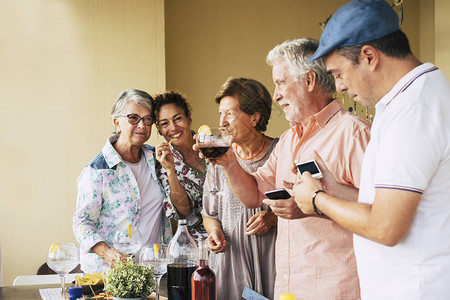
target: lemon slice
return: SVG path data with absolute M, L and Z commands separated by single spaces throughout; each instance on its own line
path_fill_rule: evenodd
M 159 244 L 154 243 L 153 247 L 154 249 L 155 258 L 158 259 L 159 257 Z
M 169 146 L 173 141 L 179 140 L 176 138 L 171 139 L 168 143 Z
M 55 243 L 51 244 L 51 245 L 49 249 L 49 253 L 53 253 L 57 252 L 60 248 L 60 244 L 58 243 Z
M 201 125 L 198 130 L 199 133 L 207 134 L 208 135 L 212 135 L 212 133 L 210 127 L 207 125 Z
M 132 226 L 130 223 L 128 226 L 128 235 L 130 239 L 132 236 Z

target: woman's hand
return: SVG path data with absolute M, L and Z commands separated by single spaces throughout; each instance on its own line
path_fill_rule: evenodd
M 246 235 L 263 235 L 267 233 L 272 227 L 277 225 L 277 216 L 271 211 L 261 211 L 252 216 L 246 225 L 247 225 L 247 230 Z
M 113 268 L 116 261 L 120 260 L 124 261 L 128 259 L 121 253 L 114 248 L 113 248 L 109 246 L 104 242 L 98 242 L 93 248 L 92 246 L 92 251 L 98 255 L 112 268 Z
M 174 167 L 174 158 L 172 153 L 170 149 L 170 145 L 166 142 L 162 143 L 156 147 L 155 151 L 156 155 L 156 158 L 166 170 L 173 169 Z
M 209 234 L 208 239 L 207 237 L 208 245 L 209 249 L 215 253 L 219 253 L 224 252 L 227 250 L 228 245 L 225 238 L 223 231 L 219 229 L 213 229 Z
M 197 152 L 198 150 L 198 154 L 201 159 L 204 159 L 209 163 L 220 165 L 224 167 L 233 162 L 237 162 L 237 160 L 232 150 L 231 151 L 232 147 L 223 155 L 217 158 L 213 159 L 208 158 L 201 152 L 200 148 L 197 143 L 195 143 L 192 148 L 193 150 Z M 195 134 L 194 137 L 196 136 Z

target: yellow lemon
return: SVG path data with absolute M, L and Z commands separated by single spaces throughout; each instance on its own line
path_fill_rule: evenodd
M 175 138 L 171 139 L 168 143 L 169 146 L 172 142 L 177 140 L 177 138 Z
M 159 257 L 159 244 L 154 243 L 153 248 L 154 246 L 154 250 L 155 258 L 158 259 Z
M 207 125 L 201 125 L 198 130 L 199 133 L 208 134 L 206 135 L 211 135 L 212 133 L 210 127 Z
M 59 243 L 55 243 L 51 244 L 51 245 L 49 249 L 49 253 L 57 252 L 60 248 L 60 247 Z
M 80 286 L 83 285 L 91 285 L 102 284 L 103 282 L 103 278 L 102 273 L 98 272 L 91 274 L 85 274 L 84 277 L 76 276 L 75 279 L 75 283 Z

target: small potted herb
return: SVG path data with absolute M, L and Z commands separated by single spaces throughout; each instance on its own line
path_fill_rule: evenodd
M 155 291 L 155 283 L 153 271 L 153 268 L 150 269 L 140 265 L 136 265 L 132 259 L 125 261 L 119 261 L 112 269 L 105 273 L 105 291 L 109 293 L 114 299 L 146 299 L 151 293 Z

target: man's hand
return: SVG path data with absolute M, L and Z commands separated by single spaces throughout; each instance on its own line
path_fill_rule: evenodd
M 302 175 L 298 175 L 296 183 L 295 182 L 293 191 L 296 204 L 297 204 L 299 209 L 306 214 L 310 215 L 315 214 L 312 203 L 312 195 L 318 190 L 322 189 L 322 188 L 317 180 L 313 178 L 309 172 L 305 171 Z
M 298 219 L 304 217 L 305 217 L 305 215 L 300 209 L 297 205 L 293 198 L 292 197 L 288 199 L 271 200 L 269 199 L 265 199 L 264 198 L 263 203 L 270 206 L 273 212 L 279 217 L 286 219 Z
M 334 176 L 331 172 L 327 167 L 325 163 L 318 153 L 314 150 L 314 157 L 321 170 L 323 177 L 319 180 L 321 187 L 327 194 L 343 199 L 356 202 L 358 197 L 359 190 L 354 186 L 337 182 Z
M 226 251 L 228 246 L 224 235 L 222 230 L 218 229 L 213 229 L 209 234 L 208 239 L 207 237 L 208 245 L 209 249 L 215 253 L 219 253 L 224 252 Z
M 263 235 L 267 233 L 272 227 L 277 225 L 277 217 L 273 212 L 269 211 L 261 211 L 252 216 L 246 225 L 247 225 L 247 230 L 245 234 L 248 235 Z
M 320 180 L 321 185 L 323 190 L 327 193 L 331 195 L 336 195 L 338 189 L 340 184 L 335 180 L 335 178 L 324 162 L 320 155 L 314 150 L 314 158 L 318 165 L 320 169 L 323 176 Z

